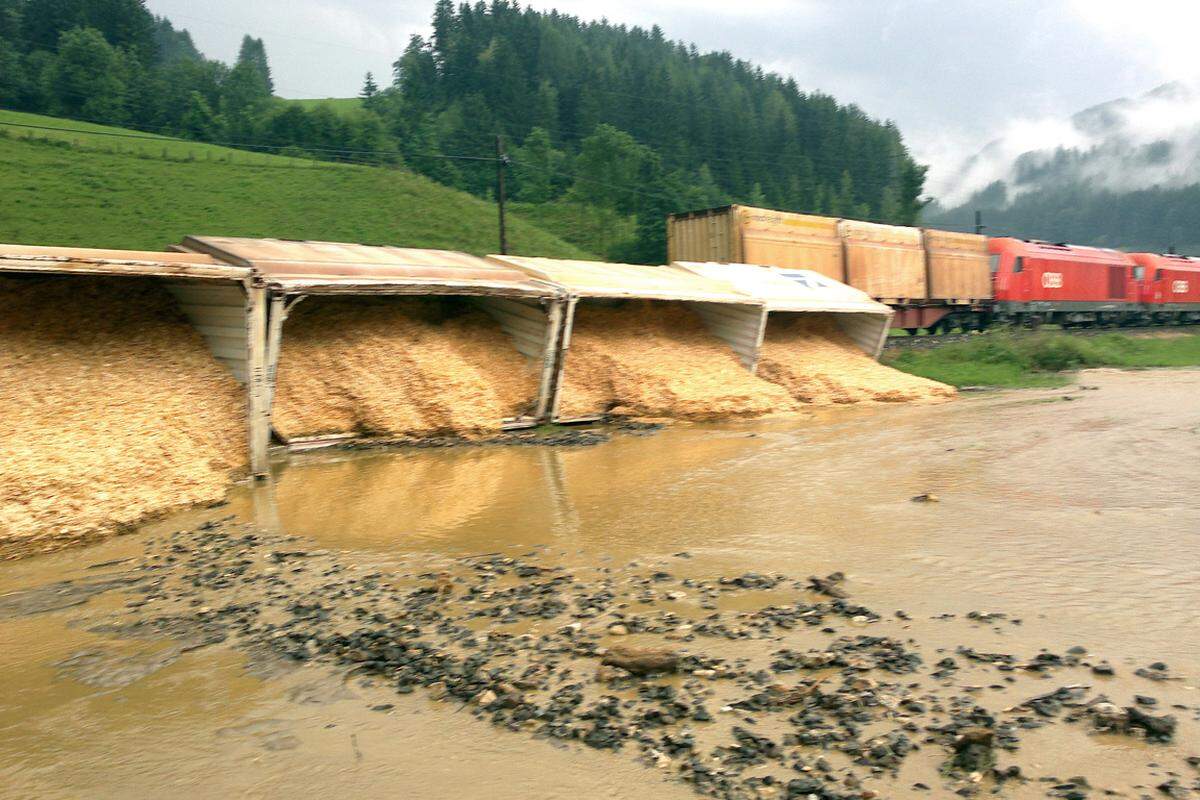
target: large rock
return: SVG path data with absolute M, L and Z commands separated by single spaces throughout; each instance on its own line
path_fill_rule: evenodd
M 620 645 L 610 649 L 602 659 L 601 665 L 618 667 L 636 675 L 643 675 L 655 673 L 672 673 L 678 670 L 680 656 L 677 652 L 667 649 L 642 648 Z

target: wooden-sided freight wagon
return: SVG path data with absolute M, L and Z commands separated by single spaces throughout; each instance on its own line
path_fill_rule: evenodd
M 750 263 L 781 268 L 810 270 L 849 285 L 896 309 L 892 326 L 912 330 L 969 326 L 979 321 L 977 312 L 993 302 L 986 236 L 872 223 L 738 206 L 727 207 L 673 215 L 668 218 L 668 251 L 672 261 Z

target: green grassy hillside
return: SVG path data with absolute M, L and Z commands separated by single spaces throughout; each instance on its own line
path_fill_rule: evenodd
M 157 249 L 193 234 L 315 239 L 453 249 L 482 254 L 497 250 L 495 205 L 403 170 L 319 163 L 157 137 L 130 139 L 97 135 L 124 130 L 41 116 L 0 111 L 0 123 L 19 123 L 57 129 L 39 130 L 0 125 L 0 241 L 11 243 Z M 588 252 L 538 228 L 518 215 L 510 216 L 509 251 L 528 255 L 593 258 Z M 62 128 L 88 130 L 89 134 L 69 132 Z

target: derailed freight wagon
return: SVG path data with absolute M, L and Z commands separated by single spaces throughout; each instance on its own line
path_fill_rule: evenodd
M 779 269 L 750 264 L 726 263 L 674 262 L 674 266 L 680 267 L 712 280 L 728 281 L 736 289 L 763 304 L 763 330 L 775 319 L 803 315 L 807 320 L 828 320 L 861 350 L 872 358 L 878 358 L 885 345 L 893 313 L 892 308 L 873 300 L 865 293 L 815 272 L 807 270 Z
M 0 413 L 5 431 L 0 448 L 0 559 L 50 550 L 120 531 L 173 508 L 221 500 L 233 478 L 266 472 L 268 436 L 264 359 L 266 320 L 266 292 L 253 284 L 251 272 L 201 255 L 0 244 Z
M 211 255 L 221 261 L 251 269 L 270 295 L 266 356 L 269 412 L 276 435 L 291 446 L 308 446 L 360 438 L 421 438 L 445 435 L 477 435 L 537 425 L 548 416 L 564 302 L 559 290 L 511 268 L 459 252 L 338 243 L 192 236 L 185 239 L 180 249 Z
M 267 317 L 266 292 L 253 284 L 250 270 L 227 264 L 202 254 L 16 245 L 0 245 L 0 275 L 11 278 L 66 280 L 87 277 L 119 291 L 127 289 L 136 278 L 168 293 L 207 345 L 212 356 L 245 388 L 247 415 L 246 447 L 253 474 L 265 474 L 269 430 L 266 424 L 266 389 L 263 348 Z
M 878 362 L 894 315 L 890 307 L 873 300 L 863 292 L 812 271 L 779 269 L 757 265 L 675 262 L 679 266 L 711 279 L 726 280 L 740 291 L 764 304 L 762 332 L 755 375 L 783 389 L 800 407 L 943 400 L 954 396 L 954 389 L 935 382 L 900 372 Z
M 681 268 L 493 255 L 490 259 L 561 287 L 569 296 L 562 333 L 551 419 L 560 422 L 583 422 L 601 418 L 612 410 L 605 392 L 622 392 L 612 381 L 623 381 L 626 394 L 660 392 L 657 397 L 646 397 L 646 406 L 671 407 L 664 415 L 707 419 L 767 412 L 768 398 L 755 396 L 759 388 L 751 373 L 762 334 L 763 316 L 762 303 L 734 290 L 729 283 L 706 278 Z

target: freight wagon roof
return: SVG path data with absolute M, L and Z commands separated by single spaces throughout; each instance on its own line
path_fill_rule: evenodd
M 1032 258 L 1069 261 L 1085 261 L 1115 265 L 1131 265 L 1134 260 L 1126 253 L 1111 249 L 1033 241 L 1005 237 L 989 239 L 989 252 L 994 253 L 1007 253 Z
M 978 254 L 986 257 L 988 251 L 987 237 L 979 234 L 924 228 L 922 231 L 927 249 L 940 251 L 970 254 Z
M 150 251 L 138 251 L 0 244 L 0 271 L 11 272 L 167 277 L 242 281 L 250 275 L 249 269 L 222 263 L 205 254 Z
M 781 226 L 785 229 L 790 228 L 810 229 L 836 235 L 839 222 L 839 218 L 770 209 L 741 205 L 728 205 L 713 208 L 668 214 L 670 220 L 704 219 L 724 215 L 737 215 L 738 221 L 747 226 L 763 225 L 768 226 Z
M 188 251 L 206 253 L 226 262 L 251 269 L 269 285 L 287 293 L 303 294 L 322 293 L 497 294 L 553 298 L 557 293 L 553 287 L 532 280 L 518 270 L 461 252 L 313 241 L 188 236 L 181 246 Z
M 738 291 L 764 304 L 769 311 L 848 312 L 889 315 L 893 313 L 890 307 L 872 300 L 866 293 L 811 270 L 791 270 L 757 265 L 704 262 L 674 262 L 674 265 L 711 279 L 727 281 Z
M 859 245 L 866 246 L 883 245 L 897 247 L 920 248 L 922 241 L 921 229 L 844 219 L 839 222 L 839 232 L 846 241 L 847 245 Z
M 710 279 L 681 268 L 672 266 L 652 266 L 528 257 L 492 255 L 492 260 L 523 270 L 526 274 L 561 286 L 571 293 L 581 297 L 673 300 L 761 305 L 762 304 L 737 291 L 727 281 Z

